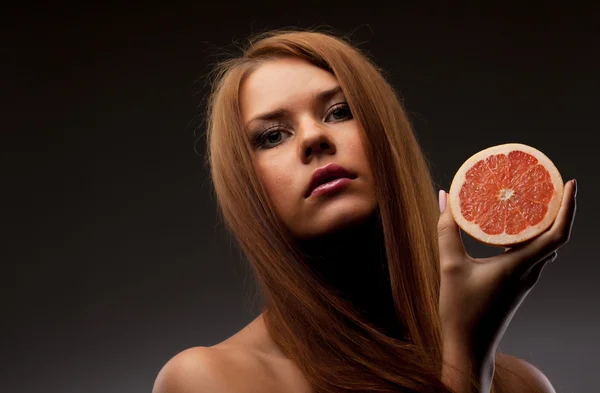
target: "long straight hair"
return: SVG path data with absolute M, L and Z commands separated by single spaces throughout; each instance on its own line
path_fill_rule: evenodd
M 451 392 L 441 381 L 442 341 L 438 309 L 440 280 L 437 226 L 439 210 L 429 167 L 398 96 L 379 68 L 363 53 L 345 38 L 326 33 L 306 30 L 275 30 L 252 37 L 240 56 L 221 61 L 213 71 L 206 119 L 207 159 L 219 211 L 227 228 L 233 235 L 251 265 L 264 302 L 266 327 L 278 346 L 301 370 L 316 392 Z M 355 119 L 361 124 L 361 137 L 373 172 L 394 308 L 403 330 L 401 338 L 393 338 L 379 330 L 346 300 L 323 285 L 310 269 L 302 252 L 276 214 L 268 193 L 257 177 L 252 164 L 252 148 L 243 129 L 239 98 L 241 85 L 254 69 L 264 62 L 288 56 L 302 59 L 333 74 L 340 85 Z

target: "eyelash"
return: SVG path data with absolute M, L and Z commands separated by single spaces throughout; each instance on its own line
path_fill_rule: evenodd
M 271 146 L 265 147 L 264 144 L 266 139 L 271 135 L 277 132 L 284 131 L 286 130 L 281 122 L 274 122 L 266 125 L 263 131 L 256 134 L 253 139 L 253 147 L 267 149 L 277 146 L 280 142 L 275 143 Z M 339 109 L 347 109 L 349 112 L 348 118 L 340 120 L 334 122 L 339 122 L 348 120 L 352 119 L 352 114 L 348 105 L 347 102 L 340 102 L 333 105 L 330 109 L 326 117 L 326 118 L 330 116 L 333 112 Z

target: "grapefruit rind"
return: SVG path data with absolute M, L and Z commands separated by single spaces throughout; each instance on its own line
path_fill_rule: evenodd
M 509 143 L 491 147 L 474 154 L 464 162 L 455 175 L 449 191 L 448 205 L 456 222 L 462 230 L 479 241 L 488 245 L 508 247 L 534 238 L 549 228 L 556 218 L 561 204 L 564 186 L 562 178 L 558 170 L 548 157 L 540 151 L 530 146 L 518 143 Z M 534 156 L 547 171 L 554 186 L 554 191 L 548 206 L 548 211 L 542 220 L 538 223 L 525 229 L 517 234 L 510 234 L 504 233 L 490 235 L 483 232 L 479 225 L 467 220 L 461 213 L 460 208 L 459 194 L 466 180 L 466 173 L 479 161 L 496 154 L 507 154 L 514 150 L 518 150 Z

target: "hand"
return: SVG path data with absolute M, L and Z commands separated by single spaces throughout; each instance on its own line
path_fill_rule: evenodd
M 458 227 L 449 209 L 445 209 L 440 217 L 438 225 L 441 275 L 440 300 L 439 306 L 444 344 L 455 349 L 457 345 L 476 361 L 482 362 L 495 354 L 496 347 L 514 314 L 523 300 L 538 280 L 542 270 L 546 263 L 556 258 L 558 249 L 569 241 L 576 210 L 576 187 L 572 180 L 565 185 L 560 209 L 556 219 L 550 228 L 535 238 L 506 250 L 503 254 L 487 258 L 472 258 L 465 250 Z

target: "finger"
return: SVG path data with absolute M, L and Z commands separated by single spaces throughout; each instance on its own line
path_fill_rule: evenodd
M 557 218 L 548 232 L 550 239 L 559 244 L 557 248 L 565 244 L 569 241 L 571 235 L 576 213 L 577 203 L 575 195 L 576 193 L 576 186 L 574 181 L 569 181 L 567 184 L 569 191 L 563 198 Z
M 438 235 L 440 254 L 441 257 L 451 260 L 455 259 L 457 260 L 465 256 L 466 252 L 460 232 L 460 228 L 455 221 L 451 212 L 451 206 L 446 202 L 446 207 L 443 212 L 442 212 L 438 221 Z M 448 194 L 444 191 L 440 189 L 439 197 L 442 202 L 444 197 L 449 201 Z
M 553 251 L 559 248 L 569 240 L 575 216 L 576 208 L 576 201 L 574 195 L 575 188 L 573 182 L 569 181 L 565 185 L 563 192 L 563 196 L 557 217 L 548 230 L 531 240 L 514 246 L 508 249 L 502 254 L 496 257 L 492 257 L 499 266 L 513 270 L 519 267 L 519 270 L 525 271 L 538 262 L 551 255 Z
M 558 253 L 554 250 L 548 257 L 544 258 L 531 267 L 527 273 L 521 278 L 521 280 L 526 288 L 530 288 L 537 283 L 545 266 L 549 263 L 553 262 L 557 257 Z

